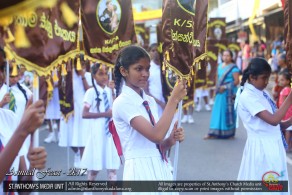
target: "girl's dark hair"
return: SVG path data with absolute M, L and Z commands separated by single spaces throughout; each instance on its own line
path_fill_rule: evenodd
M 250 74 L 251 75 L 256 76 L 267 73 L 270 74 L 271 72 L 271 67 L 268 63 L 264 58 L 260 58 L 256 57 L 258 58 L 252 58 L 247 67 L 243 72 L 243 74 L 242 79 L 240 84 L 242 87 L 247 80 L 248 80 Z
M 287 81 L 288 79 L 291 83 L 291 76 L 288 71 L 289 70 L 284 70 L 280 72 L 277 74 L 284 76 Z
M 146 50 L 143 48 L 139 46 L 133 45 L 126 47 L 123 49 L 121 51 L 118 55 L 116 61 L 114 70 L 115 82 L 116 92 L 116 96 L 118 96 L 120 91 L 121 84 L 122 78 L 123 77 L 120 71 L 120 67 L 124 67 L 127 70 L 129 70 L 129 67 L 137 62 L 141 59 L 146 58 L 150 61 L 150 57 Z
M 149 47 L 148 51 L 152 51 L 150 50 L 154 48 L 154 47 L 158 47 L 158 44 L 156 43 L 152 43 Z
M 233 63 L 235 63 L 233 59 L 233 52 L 229 49 L 225 49 L 227 50 L 224 50 L 222 54 L 225 52 L 228 52 L 230 55 L 232 64 Z
M 100 66 L 100 65 L 99 63 L 95 63 L 93 66 L 92 64 L 91 71 L 92 84 L 96 93 L 97 98 L 96 99 L 97 105 L 97 109 L 99 112 L 99 107 L 101 99 L 99 97 L 99 93 L 95 85 L 95 82 L 94 77 L 98 70 L 99 70 Z

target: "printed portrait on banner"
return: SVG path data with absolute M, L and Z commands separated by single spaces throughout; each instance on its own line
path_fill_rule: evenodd
M 98 23 L 102 29 L 104 31 L 109 34 L 111 34 L 115 33 L 118 28 L 120 22 L 121 16 L 121 7 L 118 1 L 116 0 L 101 0 L 97 5 L 97 10 L 96 8 L 97 13 L 96 14 Z
M 192 13 L 190 14 L 195 14 L 196 0 L 177 0 L 179 5 L 186 11 Z
M 99 62 L 112 67 L 120 50 L 125 47 L 137 42 L 136 39 L 136 35 L 134 27 L 133 13 L 131 4 L 131 0 L 85 0 L 81 2 L 81 16 L 83 35 L 83 40 L 84 52 L 85 60 L 89 60 L 92 62 Z

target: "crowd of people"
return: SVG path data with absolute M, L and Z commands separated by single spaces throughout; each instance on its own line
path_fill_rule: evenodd
M 107 170 L 109 182 L 117 180 L 117 171 L 120 167 L 120 159 L 109 124 L 112 120 L 120 140 L 124 158 L 123 180 L 172 180 L 172 168 L 168 156 L 170 148 L 178 141 L 184 141 L 184 131 L 182 127 L 178 127 L 176 110 L 178 104 L 187 94 L 187 84 L 185 80 L 178 80 L 168 100 L 164 99 L 162 89 L 161 64 L 156 44 L 151 44 L 148 52 L 140 46 L 131 45 L 122 49 L 117 57 L 114 70 L 114 80 L 109 80 L 109 72 L 107 67 L 100 63 L 91 64 L 91 72 L 87 72 L 84 61 L 81 70 L 73 69 L 73 81 L 74 113 L 67 121 L 60 113 L 58 93 L 58 82 L 54 83 L 53 97 L 45 109 L 41 100 L 31 105 L 32 93 L 25 82 L 20 84 L 20 75 L 12 64 L 9 73 L 9 86 L 5 81 L 6 69 L 5 53 L 1 49 L 0 74 L 0 123 L 5 124 L 9 121 L 15 121 L 14 125 L 0 130 L 0 163 L 6 159 L 4 169 L 1 168 L 0 177 L 2 182 L 12 163 L 16 170 L 36 168 L 43 168 L 46 160 L 46 153 L 43 147 L 31 148 L 29 135 L 46 120 L 48 124 L 50 133 L 44 141 L 48 143 L 57 142 L 60 147 L 70 147 L 74 153 L 74 166 L 78 168 L 84 168 L 88 170 L 87 177 L 89 181 L 94 181 L 101 170 Z M 275 42 L 275 64 L 270 64 L 263 58 L 266 50 L 263 42 L 254 44 L 254 49 L 248 48 L 246 41 L 242 51 L 242 60 L 234 59 L 232 50 L 225 50 L 222 54 L 222 62 L 218 63 L 217 78 L 214 101 L 212 109 L 208 90 L 200 88 L 195 91 L 194 100 L 197 113 L 201 110 L 202 99 L 205 101 L 205 109 L 211 112 L 210 124 L 208 132 L 204 139 L 232 139 L 236 136 L 237 116 L 241 119 L 248 135 L 247 142 L 243 154 L 238 180 L 260 180 L 264 171 L 274 170 L 285 175 L 280 180 L 288 180 L 288 176 L 285 155 L 292 150 L 291 134 L 292 126 L 292 97 L 290 84 L 291 80 L 284 50 L 279 49 L 279 44 Z M 187 109 L 180 122 L 194 123 L 192 109 Z M 271 97 L 266 89 L 272 74 L 277 76 Z M 30 117 L 34 118 L 33 123 L 26 122 Z M 14 150 L 12 154 L 8 154 L 7 150 Z M 257 169 L 259 161 L 263 166 Z M 57 72 L 52 72 L 53 78 Z M 11 144 L 16 141 L 17 145 Z

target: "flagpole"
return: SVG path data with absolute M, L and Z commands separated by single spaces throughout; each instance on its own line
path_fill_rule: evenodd
M 39 78 L 37 74 L 35 73 L 34 72 L 33 88 L 33 103 L 34 103 L 39 100 Z M 39 128 L 37 128 L 33 134 L 32 137 L 33 135 L 33 147 L 36 148 L 34 147 L 39 147 Z M 38 179 L 35 174 L 33 177 L 33 181 L 38 181 Z M 34 195 L 38 195 L 39 193 L 37 192 L 33 192 Z
M 179 141 L 176 141 L 175 146 L 174 162 L 173 177 L 174 182 L 177 178 L 177 168 L 178 164 L 179 148 Z M 181 127 L 181 121 L 182 109 L 182 105 L 183 101 L 182 99 L 179 103 L 178 110 L 178 127 Z
M 9 80 L 10 74 L 9 76 L 10 70 L 9 63 L 7 59 L 6 66 L 6 78 L 7 92 L 9 92 Z

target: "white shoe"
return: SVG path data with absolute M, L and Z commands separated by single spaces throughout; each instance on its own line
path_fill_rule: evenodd
M 201 105 L 197 105 L 195 110 L 196 112 L 200 112 L 201 110 Z
M 76 154 L 75 152 L 74 159 L 74 166 L 75 168 L 79 168 L 80 166 L 80 152 L 79 150 Z
M 211 111 L 211 107 L 207 104 L 206 103 L 205 108 L 207 111 Z
M 53 142 L 57 142 L 57 140 L 54 132 L 50 132 L 48 136 L 44 141 L 44 142 L 49 143 Z
M 192 124 L 193 122 L 194 124 L 194 120 L 190 114 L 188 117 L 188 123 Z
M 181 123 L 186 123 L 188 119 L 187 117 L 189 116 L 186 115 L 185 114 L 181 120 Z

